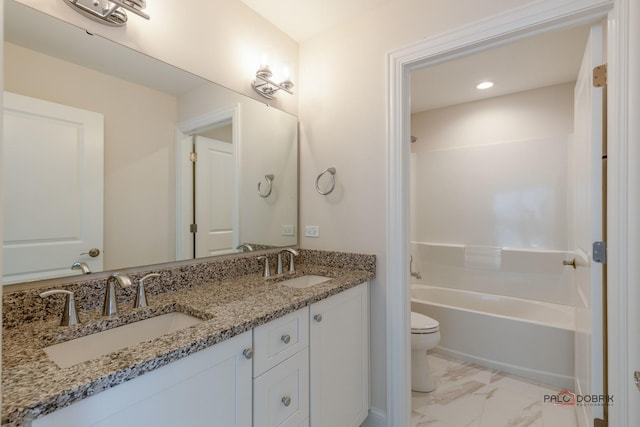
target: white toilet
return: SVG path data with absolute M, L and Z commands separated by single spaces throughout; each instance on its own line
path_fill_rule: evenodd
M 420 392 L 430 392 L 434 390 L 436 386 L 432 375 L 427 356 L 427 350 L 431 349 L 437 346 L 440 339 L 439 322 L 429 317 L 419 313 L 411 312 L 411 346 L 412 354 L 411 358 L 412 362 L 412 390 Z

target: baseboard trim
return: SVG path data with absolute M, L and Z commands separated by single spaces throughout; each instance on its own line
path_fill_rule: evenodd
M 374 408 L 369 409 L 369 414 L 363 423 L 361 427 L 387 427 L 386 412 L 378 408 Z

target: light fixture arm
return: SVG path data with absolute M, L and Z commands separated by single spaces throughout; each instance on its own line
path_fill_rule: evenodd
M 252 86 L 257 93 L 266 98 L 271 99 L 275 99 L 275 95 L 278 90 L 281 90 L 293 95 L 292 89 L 295 85 L 288 79 L 280 83 L 277 83 L 271 80 L 272 76 L 272 73 L 269 66 L 261 66 L 256 73 L 256 79 L 252 81 Z
M 97 22 L 112 26 L 122 26 L 126 24 L 128 18 L 126 11 L 131 12 L 148 20 L 151 17 L 142 11 L 146 6 L 146 0 L 65 0 L 65 3 L 81 14 Z

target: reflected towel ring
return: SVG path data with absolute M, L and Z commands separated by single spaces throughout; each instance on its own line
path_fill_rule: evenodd
M 261 182 L 259 181 L 257 185 L 257 192 L 260 197 L 265 198 L 269 197 L 272 191 L 272 183 L 274 179 L 274 175 L 272 174 L 266 174 L 265 177 L 268 187 L 266 193 L 262 193 L 261 190 Z
M 319 194 L 323 195 L 327 195 L 331 193 L 334 189 L 335 187 L 335 177 L 336 169 L 333 167 L 329 167 L 322 171 L 318 176 L 315 183 L 316 189 Z M 319 181 L 323 175 L 327 172 L 331 174 L 331 181 L 330 188 L 326 191 L 322 191 L 319 186 Z

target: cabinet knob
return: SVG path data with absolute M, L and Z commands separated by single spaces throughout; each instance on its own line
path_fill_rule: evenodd
M 286 344 L 288 344 L 290 342 L 291 338 L 289 334 L 286 334 L 281 337 L 281 341 Z
M 253 355 L 253 349 L 251 348 L 246 348 L 243 352 L 244 357 L 247 359 L 252 359 Z
M 286 396 L 282 397 L 281 401 L 285 407 L 288 407 L 291 403 L 291 398 L 289 396 Z
M 314 316 L 314 320 L 318 322 L 321 322 L 322 320 L 322 314 L 317 314 L 315 315 Z

